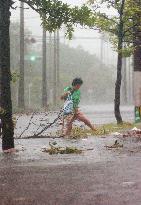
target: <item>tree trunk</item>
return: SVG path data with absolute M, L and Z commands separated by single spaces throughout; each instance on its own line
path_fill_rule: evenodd
M 134 96 L 135 112 L 135 121 L 136 123 L 141 122 L 141 35 L 140 18 L 141 18 L 140 13 L 139 15 L 135 17 L 136 21 L 138 22 L 137 26 L 134 26 L 133 29 L 134 37 L 133 35 L 134 52 Z M 136 3 L 138 3 L 137 1 Z
M 18 107 L 21 109 L 25 109 L 24 93 L 24 4 L 22 1 L 20 4 L 21 8 L 20 9 L 20 76 L 19 83 L 18 98 Z
M 60 90 L 60 41 L 59 28 L 57 31 L 57 37 L 56 42 L 57 40 L 56 44 L 57 42 L 56 49 L 56 59 L 57 57 L 56 61 L 57 63 L 56 74 L 56 78 L 57 84 L 56 82 L 57 86 L 57 99 L 59 99 L 60 93 L 59 94 Z
M 120 10 L 119 12 L 120 16 L 120 20 L 118 28 L 118 53 L 117 70 L 117 78 L 115 86 L 115 96 L 114 107 L 115 117 L 117 121 L 118 124 L 123 123 L 120 111 L 120 100 L 121 96 L 120 93 L 121 87 L 122 73 L 121 75 L 122 67 L 122 56 L 123 40 L 123 28 L 124 30 L 123 23 L 123 15 L 125 0 L 122 0 Z
M 133 34 L 135 35 L 134 42 L 134 49 L 135 47 L 134 54 L 134 72 L 139 72 L 137 71 L 141 72 L 141 36 L 140 31 L 136 30 L 137 31 L 134 30 L 135 33 Z
M 56 59 L 57 55 L 57 47 L 56 36 L 56 32 L 54 32 L 54 54 L 53 58 L 54 62 L 53 67 L 54 65 L 53 70 L 53 104 L 54 108 L 56 108 L 57 102 L 57 60 L 56 62 L 57 58 Z
M 115 116 L 118 124 L 122 123 L 122 119 L 120 111 L 120 95 L 121 83 L 122 77 L 121 73 L 122 65 L 122 55 L 119 51 L 118 55 L 117 68 L 117 78 L 115 86 L 115 108 L 114 106 Z
M 1 0 L 0 5 L 0 115 L 2 123 L 2 149 L 5 150 L 9 149 L 14 148 L 14 130 L 12 118 L 12 111 L 11 92 L 10 83 L 11 79 L 10 64 L 10 40 L 9 36 L 10 16 L 10 4 L 12 4 L 12 1 L 8 0 Z
M 42 106 L 43 108 L 47 108 L 47 80 L 46 65 L 46 31 L 43 27 L 43 37 L 42 52 Z

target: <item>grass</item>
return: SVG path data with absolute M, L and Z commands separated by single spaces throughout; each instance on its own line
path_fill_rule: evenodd
M 74 138 L 82 138 L 90 136 L 99 136 L 108 135 L 115 132 L 120 132 L 124 130 L 132 129 L 132 128 L 137 125 L 133 124 L 132 124 L 128 122 L 125 122 L 122 124 L 117 125 L 116 123 L 112 123 L 103 125 L 97 127 L 97 131 L 92 131 L 89 129 L 78 127 L 74 127 L 72 130 L 72 132 L 71 137 Z
M 74 126 L 72 130 L 70 138 L 76 139 L 81 138 L 85 138 L 89 136 L 99 136 L 110 135 L 112 133 L 117 132 L 121 132 L 125 130 L 131 129 L 136 126 L 137 128 L 138 126 L 138 125 L 127 122 L 123 122 L 123 124 L 121 124 L 111 123 L 97 126 L 97 131 L 93 131 L 84 127 Z M 57 131 L 56 134 L 56 136 L 60 136 L 61 135 L 60 131 Z
M 72 130 L 71 138 L 77 139 L 78 138 L 85 138 L 89 136 L 98 136 L 109 135 L 115 132 L 123 132 L 121 131 L 132 129 L 133 127 L 137 127 L 141 126 L 137 124 L 133 124 L 128 122 L 124 122 L 123 124 L 116 125 L 118 124 L 113 123 L 102 125 L 98 127 L 96 132 L 94 132 L 89 129 L 87 129 L 80 127 L 75 126 Z M 56 142 L 52 143 L 49 143 L 50 148 L 44 148 L 43 147 L 42 152 L 45 152 L 51 155 L 58 154 L 80 154 L 84 151 L 74 147 L 62 147 L 58 146 Z M 114 144 L 110 146 L 105 146 L 109 149 L 116 148 L 121 148 L 124 146 L 121 144 L 119 144 L 117 140 L 116 140 Z

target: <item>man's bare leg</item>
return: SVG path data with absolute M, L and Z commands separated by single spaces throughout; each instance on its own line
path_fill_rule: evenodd
M 72 128 L 73 121 L 75 120 L 75 119 L 74 115 L 71 114 L 67 116 L 65 120 L 66 122 L 64 134 L 64 136 L 70 136 Z
M 92 123 L 90 121 L 82 112 L 78 111 L 76 115 L 76 117 L 78 120 L 83 122 L 90 128 L 94 131 L 96 131 L 96 129 L 94 125 L 92 125 Z

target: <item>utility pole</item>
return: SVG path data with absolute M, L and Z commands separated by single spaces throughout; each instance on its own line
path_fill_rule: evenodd
M 52 37 L 52 33 L 49 33 L 49 42 L 48 57 L 48 69 L 49 67 L 48 72 L 48 95 L 49 102 L 52 106 L 53 102 L 53 89 L 54 91 L 53 86 L 53 46 Z
M 133 79 L 133 56 L 129 58 L 129 66 L 130 74 L 129 85 L 130 85 L 129 92 L 130 90 L 129 99 L 131 105 L 133 102 L 133 84 L 134 86 Z
M 42 44 L 42 107 L 45 108 L 47 107 L 47 77 L 46 66 L 47 68 L 46 61 L 46 31 L 43 27 L 43 31 Z
M 56 32 L 54 32 L 54 51 L 53 62 L 54 60 L 53 65 L 53 103 L 55 108 L 56 108 L 57 102 L 57 60 L 56 62 L 57 51 L 56 36 Z
M 57 52 L 56 56 L 57 68 L 57 75 L 56 73 L 57 77 L 56 75 L 57 81 L 57 98 L 59 98 L 59 93 L 60 95 L 59 91 L 60 93 L 60 41 L 59 28 L 57 31 L 57 46 L 56 44 Z
M 25 95 L 24 91 L 25 93 L 24 88 L 24 4 L 22 1 L 20 4 L 20 74 L 19 83 L 18 98 L 18 107 L 21 109 L 25 109 L 25 106 L 24 93 Z
M 101 42 L 100 47 L 100 52 L 101 64 L 105 63 L 104 62 L 104 37 L 102 33 L 100 38 Z
M 132 59 L 133 58 L 129 57 L 127 59 L 127 71 L 129 72 L 125 72 L 128 74 L 126 74 L 127 80 L 127 100 L 128 104 L 132 104 L 133 102 L 133 65 L 131 65 L 131 61 Z
M 123 99 L 123 103 L 127 104 L 128 99 L 127 94 L 127 59 L 125 58 L 122 59 L 123 64 L 122 75 L 122 91 Z

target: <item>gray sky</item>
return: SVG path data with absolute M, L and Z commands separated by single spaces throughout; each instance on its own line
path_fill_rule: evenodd
M 99 39 L 101 35 L 96 31 L 87 29 L 88 30 L 82 29 L 76 29 L 74 33 L 74 35 L 76 38 L 80 37 L 80 39 L 68 41 L 68 40 L 63 38 L 60 40 L 74 47 L 80 46 L 91 53 L 96 55 L 97 57 L 101 57 L 101 40 Z M 32 11 L 32 9 L 25 9 L 25 27 L 29 29 L 37 40 L 37 41 L 41 41 L 42 34 L 42 30 L 41 23 L 39 16 L 35 11 Z M 115 64 L 113 59 L 115 59 L 115 53 L 113 53 L 113 52 L 110 45 L 105 42 L 103 48 L 104 58 L 104 62 L 107 64 Z M 18 8 L 16 10 L 12 10 L 11 21 L 19 21 L 20 11 L 19 6 L 17 3 Z M 63 0 L 63 2 L 66 2 L 73 5 L 80 5 L 83 3 L 85 3 L 85 0 Z M 62 31 L 60 35 L 63 36 L 64 36 L 64 31 Z M 81 37 L 85 37 L 85 39 L 81 39 Z M 27 7 L 26 4 L 25 7 Z

